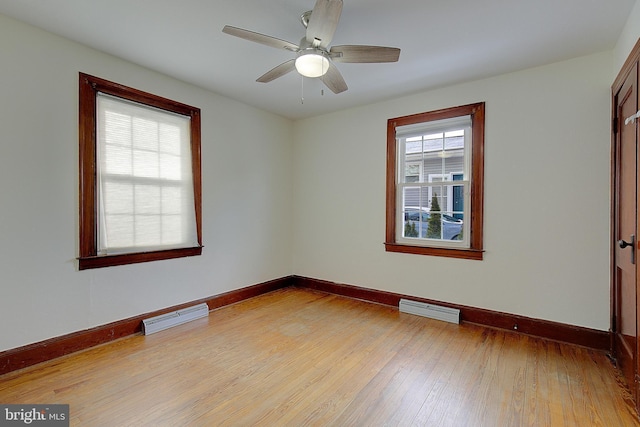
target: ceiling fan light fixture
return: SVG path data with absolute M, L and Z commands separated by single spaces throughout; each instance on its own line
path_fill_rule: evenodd
M 306 77 L 314 78 L 323 76 L 329 70 L 329 61 L 327 57 L 315 50 L 311 52 L 300 54 L 295 61 L 296 70 L 302 75 Z

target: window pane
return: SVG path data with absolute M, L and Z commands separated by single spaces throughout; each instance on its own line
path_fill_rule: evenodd
M 420 178 L 421 164 L 419 163 L 406 163 L 405 178 L 405 182 L 408 183 L 419 182 Z
M 415 208 L 426 207 L 428 198 L 424 196 L 428 195 L 428 187 L 405 187 L 403 190 L 403 207 L 411 207 Z
M 185 202 L 185 198 L 183 197 L 183 193 L 181 189 L 177 187 L 168 187 L 166 186 L 162 188 L 161 197 L 161 210 L 163 214 L 168 215 L 175 215 L 181 213 Z
M 443 213 L 443 238 L 446 240 L 463 240 L 464 228 L 464 217 L 462 213 L 458 214 L 460 216 L 454 216 L 452 212 Z
M 422 223 L 420 219 L 419 210 L 415 209 L 404 209 L 404 216 L 403 237 L 408 238 L 417 238 L 421 236 L 421 229 Z
M 124 175 L 130 175 L 132 172 L 132 153 L 129 147 L 119 145 L 107 144 L 103 150 L 104 155 L 103 164 L 103 169 L 105 174 Z
M 160 208 L 161 204 L 160 194 L 161 190 L 159 186 L 147 185 L 135 185 L 135 197 L 134 208 L 136 215 L 160 214 L 161 212 Z
M 133 117 L 133 144 L 136 149 L 155 151 L 157 152 L 159 147 L 158 140 L 158 133 L 159 123 L 154 120 L 150 120 L 138 117 Z
M 464 185 L 456 185 L 452 187 L 452 215 L 456 218 L 463 219 L 464 207 Z M 462 177 L 461 173 L 460 175 L 454 175 L 453 180 L 460 180 Z M 455 178 L 459 177 L 460 179 Z
M 104 248 L 111 247 L 130 247 L 135 244 L 134 235 L 135 223 L 133 215 L 113 215 L 109 214 L 105 216 L 105 221 L 108 225 L 108 227 L 104 227 L 105 234 L 101 242 L 101 248 L 100 253 L 105 253 Z
M 181 140 L 186 136 L 181 134 L 181 130 L 178 126 L 162 123 L 160 124 L 159 143 L 159 151 L 165 153 L 180 156 L 182 151 L 181 146 Z
M 446 203 L 446 197 L 444 190 L 447 187 L 437 185 L 430 187 L 428 205 L 430 212 L 441 212 L 443 205 L 446 209 L 447 204 Z
M 134 150 L 133 153 L 133 175 L 138 177 L 157 178 L 159 175 L 159 161 L 157 152 Z
M 159 215 L 136 215 L 135 224 L 135 245 L 141 247 L 147 247 L 159 245 L 161 242 L 161 219 Z
M 132 142 L 132 137 L 131 133 L 132 129 L 131 122 L 131 116 L 125 114 L 121 114 L 115 111 L 106 110 L 105 113 L 104 127 L 102 130 L 105 139 L 105 143 L 110 144 L 114 144 L 131 147 Z
M 111 182 L 105 182 L 103 188 L 104 188 L 103 195 L 103 209 L 108 214 L 133 214 L 134 210 L 133 206 L 134 196 L 134 192 L 133 185 L 129 183 Z
M 160 165 L 159 177 L 163 179 L 174 180 L 180 180 L 182 177 L 181 163 L 182 161 L 181 157 L 176 155 L 160 153 L 159 157 Z
M 164 215 L 162 219 L 162 244 L 167 245 L 174 245 L 180 243 L 184 239 L 183 235 L 185 231 L 184 222 L 180 215 Z

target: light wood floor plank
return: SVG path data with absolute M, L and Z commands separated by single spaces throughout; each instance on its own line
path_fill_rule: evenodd
M 602 353 L 583 348 L 467 324 L 455 325 L 401 313 L 397 309 L 306 289 L 286 288 L 210 312 L 210 316 L 149 336 L 134 336 L 19 371 L 0 376 L 0 403 L 70 403 L 71 425 L 81 426 L 429 426 L 640 426 L 625 389 L 620 386 L 621 377 Z

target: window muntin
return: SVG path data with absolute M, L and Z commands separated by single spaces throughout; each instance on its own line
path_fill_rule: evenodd
M 484 123 L 484 103 L 479 103 L 388 120 L 387 167 L 387 225 L 385 246 L 388 251 L 448 256 L 473 259 L 482 259 L 482 239 Z
M 80 245 L 79 268 L 84 269 L 196 255 L 201 254 L 200 110 L 196 108 L 80 73 Z

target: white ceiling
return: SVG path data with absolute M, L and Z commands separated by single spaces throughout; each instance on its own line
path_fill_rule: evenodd
M 314 0 L 0 0 L 0 13 L 15 18 L 89 46 L 248 104 L 294 119 L 312 116 L 416 92 L 568 59 L 613 48 L 636 0 L 344 0 L 342 16 L 331 45 L 352 44 L 382 45 L 402 48 L 399 62 L 387 64 L 336 64 L 350 88 L 337 96 L 327 89 L 321 94 L 322 84 L 316 79 L 304 79 L 304 91 L 301 77 L 294 72 L 269 83 L 256 83 L 257 78 L 278 64 L 294 57 L 293 53 L 257 44 L 222 33 L 223 25 L 228 24 L 298 43 L 305 30 L 299 19 L 302 13 L 313 8 Z

